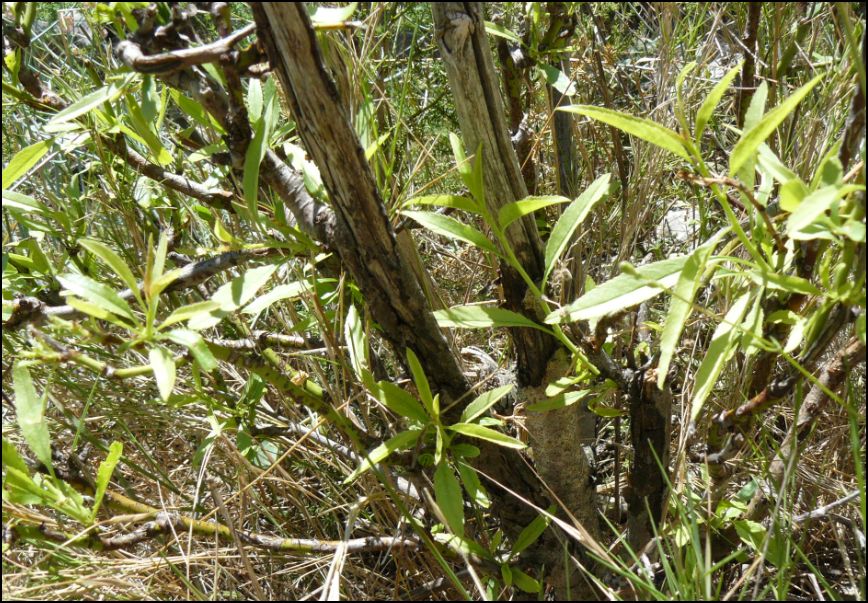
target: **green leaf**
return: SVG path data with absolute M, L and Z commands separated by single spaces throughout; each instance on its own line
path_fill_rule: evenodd
M 635 275 L 624 273 L 596 287 L 570 304 L 553 312 L 546 317 L 545 323 L 552 324 L 592 319 L 623 310 L 637 305 L 662 293 L 664 287 L 671 287 L 677 283 L 679 276 L 690 256 L 683 256 L 657 262 L 635 269 Z M 655 281 L 657 285 L 648 284 L 648 280 Z
M 593 208 L 608 192 L 610 178 L 610 174 L 606 173 L 597 178 L 582 194 L 573 201 L 563 213 L 553 228 L 545 249 L 545 272 L 543 280 L 543 288 L 556 263 L 568 246 L 576 229 L 582 223 Z
M 400 416 L 422 424 L 426 424 L 430 422 L 430 418 L 426 412 L 415 398 L 407 392 L 398 386 L 388 381 L 379 381 L 372 392 L 380 402 L 390 410 Z
M 362 381 L 364 372 L 368 367 L 368 348 L 365 344 L 364 331 L 363 325 L 356 308 L 353 304 L 350 304 L 347 314 L 344 327 L 344 336 L 351 365 L 357 377 Z
M 188 320 L 199 315 L 203 315 L 220 308 L 220 304 L 212 300 L 205 300 L 207 301 L 193 303 L 180 307 L 175 310 L 159 325 L 158 329 L 161 330 L 171 325 Z
M 312 23 L 319 26 L 336 26 L 341 24 L 350 19 L 357 7 L 358 2 L 352 2 L 345 6 L 341 7 L 333 7 L 317 6 L 311 17 Z
M 489 21 L 485 21 L 484 23 L 486 31 L 488 34 L 504 38 L 517 44 L 522 44 L 521 38 L 515 33 L 499 24 Z
M 218 288 L 210 299 L 218 304 L 219 308 L 207 314 L 199 314 L 191 318 L 188 323 L 188 327 L 195 330 L 200 330 L 214 326 L 220 322 L 223 317 L 248 303 L 255 295 L 258 290 L 268 281 L 276 269 L 277 265 L 266 265 L 248 270 L 240 276 L 235 278 Z
M 489 508 L 491 503 L 490 497 L 482 484 L 476 471 L 468 464 L 458 461 L 456 465 L 461 481 L 471 500 L 476 504 L 483 508 Z M 454 455 L 454 446 L 452 451 Z
M 153 371 L 159 392 L 161 397 L 164 401 L 168 400 L 174 388 L 176 377 L 176 366 L 172 354 L 164 348 L 156 346 L 149 349 L 149 355 L 150 365 Z
M 712 391 L 723 368 L 731 355 L 734 346 L 740 335 L 736 328 L 741 322 L 751 299 L 752 292 L 747 292 L 736 300 L 714 332 L 711 342 L 704 358 L 697 371 L 695 379 L 691 412 L 691 422 L 694 422 L 699 415 L 708 396 Z
M 755 283 L 762 286 L 791 292 L 809 295 L 822 295 L 821 291 L 807 279 L 793 275 L 780 274 L 772 272 L 749 271 L 744 273 Z
M 764 113 L 766 100 L 768 95 L 768 83 L 764 80 L 755 90 L 744 116 L 744 131 L 748 131 L 758 124 L 762 118 Z
M 264 119 L 258 119 L 253 126 L 253 135 L 245 154 L 242 185 L 243 193 L 250 216 L 254 220 L 258 219 L 258 198 L 260 165 L 267 149 L 266 126 Z
M 574 105 L 557 108 L 560 110 L 580 114 L 605 123 L 670 152 L 685 160 L 690 160 L 690 156 L 684 145 L 684 139 L 674 131 L 655 122 L 610 109 L 586 105 Z
M 124 80 L 118 83 L 112 83 L 85 96 L 56 114 L 50 121 L 45 124 L 44 130 L 50 132 L 56 129 L 59 125 L 75 119 L 91 111 L 106 102 L 111 102 L 117 98 L 123 93 L 126 86 L 136 78 L 138 74 L 128 74 Z
M 8 466 L 8 467 L 16 469 L 29 476 L 30 471 L 26 463 L 17 450 L 14 444 L 13 444 L 4 438 L 2 440 L 2 464 L 4 468 Z
M 344 480 L 343 485 L 348 484 L 355 480 L 358 476 L 370 469 L 375 465 L 382 461 L 395 451 L 409 448 L 415 445 L 422 431 L 421 429 L 412 429 L 400 433 L 388 440 L 371 451 L 356 470 Z
M 53 139 L 47 139 L 28 146 L 17 152 L 2 171 L 2 188 L 6 189 L 12 186 L 14 182 L 26 174 L 45 154 L 53 143 Z
M 103 261 L 108 266 L 112 269 L 115 273 L 133 293 L 139 301 L 144 306 L 139 289 L 139 283 L 128 266 L 120 256 L 112 249 L 103 243 L 92 239 L 79 239 L 79 244 Z
M 278 286 L 274 288 L 267 293 L 257 298 L 245 307 L 241 313 L 252 315 L 258 314 L 276 302 L 285 300 L 298 298 L 304 293 L 310 290 L 310 285 L 306 282 L 301 281 Z
M 781 184 L 780 189 L 780 208 L 785 211 L 792 212 L 796 210 L 810 193 L 806 184 L 799 177 L 794 177 Z M 760 160 L 762 164 L 762 157 Z
M 530 196 L 518 201 L 509 203 L 501 208 L 498 213 L 498 223 L 502 229 L 506 229 L 509 224 L 522 217 L 533 213 L 538 210 L 556 204 L 567 203 L 571 202 L 568 198 L 560 196 Z
M 785 184 L 793 179 L 800 180 L 797 174 L 785 166 L 770 148 L 767 144 L 760 144 L 758 151 L 758 163 L 763 169 L 767 170 L 769 174 L 781 184 Z M 805 194 L 808 194 L 807 186 L 802 183 L 805 187 Z
M 660 357 L 657 369 L 657 387 L 662 390 L 670 364 L 685 324 L 692 310 L 692 304 L 700 285 L 705 269 L 707 261 L 714 249 L 714 243 L 697 248 L 689 257 L 679 275 L 678 280 L 674 288 L 663 331 L 660 338 Z
M 815 77 L 791 95 L 775 108 L 770 111 L 752 128 L 744 133 L 732 150 L 730 156 L 730 176 L 735 176 L 743 165 L 753 158 L 759 146 L 769 137 L 804 98 L 820 81 L 823 76 L 822 74 Z
M 522 449 L 527 445 L 516 439 L 489 428 L 472 423 L 457 423 L 446 427 L 448 429 L 466 436 L 472 437 L 488 441 L 503 446 L 511 448 Z
M 695 138 L 698 144 L 701 139 L 706 126 L 723 96 L 730 87 L 735 77 L 738 75 L 742 68 L 743 60 L 724 75 L 724 76 L 712 89 L 697 112 L 695 128 Z
M 200 334 L 195 331 L 184 329 L 175 329 L 165 334 L 166 338 L 175 343 L 188 348 L 199 365 L 205 372 L 210 372 L 216 368 L 218 364 L 210 349 L 205 341 Z
M 122 455 L 123 449 L 123 444 L 118 441 L 113 441 L 109 448 L 109 451 L 106 458 L 100 465 L 97 472 L 96 480 L 96 487 L 94 497 L 94 501 L 91 513 L 91 522 L 95 521 L 97 514 L 113 473 Z
M 407 216 L 433 232 L 451 238 L 469 243 L 479 248 L 497 254 L 496 248 L 481 232 L 450 217 L 430 212 L 404 210 L 401 213 Z
M 513 384 L 508 384 L 488 391 L 480 395 L 469 404 L 467 406 L 462 413 L 460 421 L 464 423 L 468 423 L 472 422 L 488 410 L 492 406 L 510 392 L 513 388 Z
M 571 96 L 576 95 L 576 85 L 563 71 L 549 64 L 540 64 L 538 67 L 546 79 L 546 83 L 562 95 Z
M 26 367 L 19 362 L 13 366 L 13 388 L 15 395 L 15 405 L 17 421 L 22 434 L 28 446 L 40 462 L 48 468 L 52 468 L 50 436 L 47 424 L 44 418 L 44 401 L 38 396 L 29 371 Z
M 823 187 L 808 195 L 794 210 L 787 221 L 787 235 L 791 236 L 811 225 L 815 222 L 840 199 L 853 192 L 864 190 L 864 186 L 856 185 L 832 185 Z
M 540 593 L 542 588 L 540 582 L 522 571 L 516 567 L 512 567 L 511 570 L 513 583 L 521 590 L 527 593 L 533 594 L 536 593 Z
M 471 213 L 479 214 L 480 210 L 475 201 L 467 197 L 455 195 L 440 194 L 438 195 L 429 195 L 412 198 L 404 203 L 404 207 L 410 207 L 416 205 L 432 205 L 457 209 Z
M 71 273 L 56 278 L 69 292 L 104 310 L 134 321 L 134 316 L 127 302 L 118 295 L 114 290 L 83 275 Z
M 436 420 L 439 414 L 438 409 L 435 408 L 433 395 L 428 380 L 420 363 L 416 355 L 411 348 L 407 348 L 406 352 L 407 362 L 411 372 L 421 399 L 431 417 Z
M 523 529 L 515 540 L 511 549 L 510 557 L 514 557 L 526 549 L 535 542 L 541 536 L 551 523 L 551 516 L 558 510 L 555 504 L 548 508 L 548 514 L 539 514 Z
M 591 394 L 593 390 L 584 390 L 563 392 L 550 397 L 546 400 L 528 405 L 526 410 L 534 412 L 544 412 L 567 407 L 572 405 Z
M 465 328 L 475 329 L 479 328 L 502 327 L 529 327 L 548 332 L 545 328 L 520 314 L 499 307 L 476 305 L 464 305 L 436 311 L 433 313 L 440 327 Z
M 459 536 L 464 536 L 464 503 L 460 484 L 454 473 L 447 463 L 441 462 L 435 470 L 434 481 L 435 500 L 442 513 L 450 531 Z

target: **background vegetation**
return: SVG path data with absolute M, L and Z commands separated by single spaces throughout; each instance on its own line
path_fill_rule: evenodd
M 441 11 L 421 2 L 315 6 L 283 27 L 268 3 L 3 3 L 3 598 L 399 599 L 583 597 L 685 599 L 865 599 L 865 9 L 858 3 L 488 3 L 458 3 Z M 471 40 L 487 35 L 475 56 L 492 56 L 494 69 L 462 63 L 455 41 Z M 495 148 L 472 112 L 483 106 L 511 144 Z M 497 98 L 468 95 L 460 77 L 477 73 Z M 280 52 L 294 31 L 311 33 L 315 46 Z M 337 93 L 313 96 L 326 69 Z M 509 193 L 499 190 L 500 174 L 513 175 Z M 333 100 L 342 119 L 322 119 Z M 382 281 L 400 283 L 386 300 Z

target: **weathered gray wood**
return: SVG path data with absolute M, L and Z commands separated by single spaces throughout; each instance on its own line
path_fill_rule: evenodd
M 467 391 L 468 385 L 431 312 L 416 277 L 401 257 L 393 230 L 363 150 L 351 126 L 335 86 L 326 70 L 304 5 L 293 3 L 253 3 L 260 38 L 265 42 L 269 57 L 285 92 L 303 143 L 320 170 L 334 208 L 335 222 L 333 244 L 343 263 L 359 287 L 373 316 L 399 356 L 403 359 L 407 346 L 417 354 L 433 386 L 455 400 Z
M 486 36 L 481 3 L 432 3 L 437 42 L 447 73 L 464 142 L 469 152 L 474 152 L 482 144 L 483 167 L 487 206 L 495 217 L 501 207 L 528 195 L 507 128 L 502 99 L 498 85 Z M 556 346 L 551 338 L 534 329 L 511 329 L 511 335 L 516 347 L 519 384 L 540 385 L 547 361 Z M 543 275 L 543 247 L 533 217 L 527 216 L 511 224 L 506 233 L 512 248 L 525 271 L 536 281 Z M 527 286 L 514 269 L 501 265 L 501 279 L 507 309 L 533 316 L 533 310 L 524 303 Z

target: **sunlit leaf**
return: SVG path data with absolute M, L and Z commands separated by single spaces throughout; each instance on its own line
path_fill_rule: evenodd
M 733 81 L 741 70 L 743 62 L 740 62 L 728 72 L 724 76 L 712 89 L 697 112 L 695 128 L 695 138 L 697 142 L 701 140 L 703 134 L 706 126 L 723 96 L 730 87 Z
M 26 443 L 38 460 L 46 467 L 52 467 L 50 435 L 44 416 L 44 400 L 38 396 L 29 371 L 26 367 L 19 362 L 14 365 L 12 373 L 16 415 L 19 427 Z
M 676 284 L 679 276 L 690 256 L 682 256 L 649 264 L 635 269 L 635 274 L 622 274 L 596 287 L 570 304 L 551 313 L 544 321 L 549 324 L 591 319 L 620 311 L 637 305 L 662 293 L 665 287 L 670 287 Z M 647 284 L 653 280 L 657 285 Z
M 436 311 L 433 313 L 440 327 L 465 328 L 475 329 L 480 328 L 503 327 L 528 327 L 546 331 L 544 327 L 520 314 L 505 309 L 492 306 L 474 305 L 465 305 Z
M 134 316 L 127 302 L 120 297 L 116 291 L 81 274 L 71 273 L 56 277 L 60 284 L 73 294 L 87 301 L 104 310 L 134 321 Z
M 694 383 L 693 396 L 691 411 L 691 422 L 695 421 L 699 415 L 707 398 L 712 391 L 723 368 L 726 364 L 740 335 L 736 327 L 741 323 L 751 298 L 752 292 L 747 292 L 736 300 L 714 332 L 712 339 L 705 356 L 697 371 Z
M 522 449 L 527 445 L 516 439 L 489 428 L 472 423 L 456 423 L 446 428 L 460 434 L 488 441 L 503 446 L 511 448 Z
M 401 212 L 433 232 L 457 240 L 469 243 L 481 249 L 492 252 L 497 253 L 495 246 L 479 231 L 448 216 L 427 212 L 405 210 Z
M 562 255 L 571 241 L 574 233 L 597 203 L 607 194 L 611 174 L 605 173 L 593 181 L 583 193 L 572 202 L 563 213 L 553 228 L 545 249 L 545 274 L 543 280 L 544 285 L 557 262 Z
M 653 121 L 606 108 L 586 105 L 573 105 L 564 107 L 558 107 L 558 110 L 580 114 L 605 123 L 670 152 L 685 160 L 689 160 L 690 156 L 684 145 L 684 139 L 674 131 Z
M 399 433 L 390 439 L 372 450 L 356 470 L 344 480 L 344 484 L 352 483 L 357 477 L 388 457 L 389 455 L 398 450 L 406 449 L 415 445 L 420 435 L 422 430 L 418 429 L 413 429 Z
M 505 205 L 498 211 L 498 223 L 502 229 L 506 229 L 509 224 L 523 216 L 531 214 L 540 209 L 556 204 L 569 203 L 569 199 L 564 196 L 531 196 Z
M 98 469 L 95 482 L 96 486 L 93 505 L 91 512 L 91 521 L 95 520 L 115 468 L 120 460 L 123 452 L 123 444 L 118 441 L 113 441 L 109 448 L 106 458 L 100 465 Z
M 171 352 L 159 346 L 154 346 L 149 351 L 149 358 L 150 362 L 161 398 L 167 402 L 174 388 L 176 377 L 176 366 Z
M 492 406 L 509 393 L 513 388 L 513 384 L 508 384 L 488 391 L 480 395 L 469 404 L 467 406 L 462 413 L 460 421 L 464 423 L 468 423 L 472 422 L 488 410 Z
M 2 171 L 2 188 L 6 189 L 12 186 L 16 181 L 27 173 L 45 154 L 51 146 L 53 139 L 47 139 L 28 146 L 17 152 L 9 161 Z
M 770 111 L 750 130 L 745 131 L 730 153 L 730 176 L 736 175 L 742 166 L 754 157 L 759 145 L 763 143 L 793 111 L 796 107 L 819 82 L 823 76 L 819 74 L 791 95 L 775 108 Z
M 460 484 L 454 473 L 447 463 L 441 462 L 436 468 L 434 476 L 434 489 L 436 502 L 442 513 L 450 530 L 457 535 L 463 536 L 464 530 L 464 503 Z

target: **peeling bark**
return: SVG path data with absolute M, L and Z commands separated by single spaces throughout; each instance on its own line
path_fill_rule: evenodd
M 527 190 L 507 128 L 503 105 L 485 32 L 481 3 L 437 3 L 432 5 L 437 42 L 445 65 L 465 145 L 472 152 L 482 143 L 484 181 L 489 211 L 495 216 L 503 205 L 527 197 Z M 555 348 L 555 341 L 535 329 L 511 329 L 510 333 L 516 347 L 519 384 L 524 385 L 538 385 L 543 378 L 547 360 Z M 543 246 L 532 216 L 525 216 L 507 228 L 506 235 L 518 259 L 531 278 L 538 281 L 543 275 Z M 502 284 L 507 309 L 528 315 L 524 302 L 527 286 L 515 270 L 501 263 Z
M 320 170 L 334 207 L 334 246 L 368 303 L 372 315 L 401 359 L 406 347 L 413 349 L 424 366 L 433 386 L 455 400 L 467 391 L 468 385 L 431 312 L 414 274 L 401 258 L 394 233 L 371 171 L 334 84 L 325 68 L 305 7 L 299 4 L 254 3 L 253 7 L 260 37 L 265 43 L 269 58 L 285 91 L 302 140 Z

